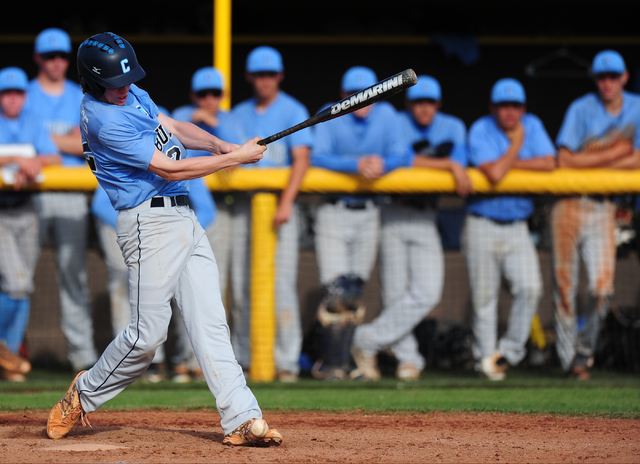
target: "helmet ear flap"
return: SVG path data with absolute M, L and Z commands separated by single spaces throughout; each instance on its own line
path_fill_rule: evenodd
M 79 76 L 79 81 L 83 92 L 91 95 L 97 99 L 101 97 L 104 93 L 105 89 L 104 87 L 94 82 L 89 81 L 85 79 L 81 76 Z

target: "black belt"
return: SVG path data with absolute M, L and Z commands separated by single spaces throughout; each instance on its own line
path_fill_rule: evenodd
M 362 210 L 366 209 L 368 200 L 361 201 L 347 202 L 343 200 L 339 199 L 330 199 L 329 198 L 328 203 L 335 205 L 335 204 L 342 203 L 345 207 L 345 208 L 353 210 Z
M 173 197 L 169 197 L 171 204 L 171 206 L 189 206 L 190 204 L 188 196 L 184 195 L 181 195 Z M 165 207 L 164 197 L 153 197 L 151 200 L 150 207 Z
M 484 216 L 474 213 L 468 213 L 472 216 L 485 219 L 490 221 L 498 225 L 508 225 L 521 221 L 521 219 L 509 220 L 504 220 L 492 218 Z

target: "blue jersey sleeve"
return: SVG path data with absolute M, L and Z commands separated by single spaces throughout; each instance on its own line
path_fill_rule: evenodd
M 202 178 L 197 178 L 189 181 L 190 190 L 189 195 L 190 202 L 193 208 L 199 223 L 205 230 L 214 221 L 217 215 L 217 211 L 216 206 L 210 191 L 207 188 Z

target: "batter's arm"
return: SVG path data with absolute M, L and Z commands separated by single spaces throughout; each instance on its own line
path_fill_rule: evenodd
M 158 118 L 162 125 L 178 138 L 185 148 L 190 149 L 206 151 L 216 155 L 229 153 L 237 149 L 238 145 L 232 144 L 221 140 L 190 122 L 176 120 L 160 112 Z
M 232 167 L 242 164 L 250 164 L 258 162 L 263 156 L 266 146 L 256 145 L 260 138 L 256 137 L 243 145 L 233 150 L 225 156 L 206 156 L 173 160 L 157 149 L 155 150 L 149 165 L 148 170 L 168 181 L 176 181 L 189 180 L 206 176 L 225 168 Z

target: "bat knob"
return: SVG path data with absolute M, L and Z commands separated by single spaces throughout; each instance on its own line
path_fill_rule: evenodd
M 418 79 L 416 74 L 414 70 L 410 68 L 403 72 L 403 80 L 409 83 L 409 86 L 412 86 L 416 84 Z

